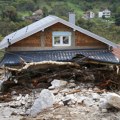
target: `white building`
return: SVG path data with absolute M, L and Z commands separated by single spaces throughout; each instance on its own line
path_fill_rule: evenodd
M 104 16 L 105 18 L 109 18 L 111 15 L 111 11 L 107 9 L 103 10 L 105 11 L 98 12 L 98 17 L 101 18 Z
M 95 13 L 91 11 L 87 11 L 84 15 L 83 18 L 88 19 L 94 18 L 95 17 Z

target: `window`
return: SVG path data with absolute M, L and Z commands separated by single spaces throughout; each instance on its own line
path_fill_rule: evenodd
M 54 36 L 54 44 L 59 45 L 60 43 L 60 37 L 58 36 Z
M 53 46 L 71 46 L 71 32 L 53 32 L 52 36 L 53 34 Z

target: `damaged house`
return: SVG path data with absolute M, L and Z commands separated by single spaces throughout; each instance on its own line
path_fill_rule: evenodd
M 75 25 L 75 14 L 70 14 L 69 18 L 69 22 L 55 16 L 48 16 L 9 35 L 4 38 L 0 43 L 0 50 L 6 53 L 0 63 L 0 65 L 3 69 L 3 73 L 0 77 L 0 89 L 5 92 L 0 94 L 0 116 L 1 120 L 19 120 L 17 119 L 26 120 L 51 120 L 62 119 L 67 120 L 71 119 L 80 120 L 80 119 L 85 120 L 101 120 L 112 120 L 110 119 L 118 120 L 120 117 L 120 96 L 112 92 L 117 90 L 120 94 L 120 82 L 119 61 L 120 55 L 118 46 L 114 43 L 106 39 Z M 112 91 L 111 93 L 106 90 Z M 52 67 L 48 65 L 53 65 Z M 95 64 L 100 63 L 102 64 Z
M 0 43 L 0 49 L 5 49 L 5 54 L 0 64 L 1 66 L 4 65 L 17 65 L 21 64 L 21 58 L 27 63 L 31 62 L 50 61 L 70 61 L 77 55 L 81 55 L 89 59 L 100 62 L 114 63 L 117 64 L 119 63 L 119 59 L 112 52 L 113 47 L 114 48 L 118 48 L 116 44 L 106 39 L 95 34 L 80 27 L 75 25 L 75 15 L 73 14 L 69 14 L 69 21 L 66 21 L 56 16 L 50 15 L 40 20 L 10 34 L 3 39 Z

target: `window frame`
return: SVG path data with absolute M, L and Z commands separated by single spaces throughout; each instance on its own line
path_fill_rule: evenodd
M 52 43 L 53 47 L 56 46 L 62 47 L 63 46 L 71 46 L 71 32 L 53 32 L 52 37 Z M 60 37 L 60 44 L 55 44 L 55 37 Z M 68 37 L 68 44 L 64 44 L 63 41 L 63 37 Z

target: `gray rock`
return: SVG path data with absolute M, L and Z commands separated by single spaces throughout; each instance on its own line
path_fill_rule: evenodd
M 67 85 L 67 81 L 60 80 L 54 79 L 51 83 L 52 87 L 57 88 L 62 87 L 66 85 Z
M 11 95 L 15 95 L 17 92 L 16 91 L 12 91 L 11 94 Z
M 96 93 L 92 93 L 91 95 L 92 95 L 93 100 L 99 100 L 100 99 L 100 95 Z
M 68 105 L 69 102 L 70 104 L 71 98 L 67 97 L 66 97 L 62 100 L 64 105 Z
M 103 113 L 107 113 L 107 109 L 101 109 L 102 114 Z
M 23 97 L 22 96 L 20 93 L 16 100 L 18 101 L 19 100 Z
M 95 91 L 99 91 L 101 90 L 97 87 L 96 87 L 92 90 Z
M 68 81 L 71 83 L 75 83 L 75 80 L 72 79 Z
M 3 82 L 5 81 L 0 80 L 0 90 L 1 92 L 4 88 L 3 87 Z
M 55 89 L 53 90 L 49 90 L 55 95 L 57 95 L 59 93 L 59 89 Z
M 8 105 L 13 108 L 20 107 L 20 106 L 25 104 L 22 103 L 22 100 L 18 101 L 13 101 Z
M 87 98 L 85 96 L 77 96 L 77 103 L 81 103 Z
M 6 118 L 10 117 L 13 111 L 13 109 L 9 108 L 4 108 L 2 112 L 3 116 Z
M 55 96 L 55 102 L 57 103 L 61 101 L 63 99 L 64 99 L 63 95 L 59 93 Z
M 35 101 L 32 107 L 30 107 L 32 108 L 28 110 L 27 113 L 28 114 L 32 116 L 33 117 L 34 117 L 43 110 L 53 106 L 54 102 L 55 104 L 55 99 L 53 94 L 47 89 L 43 89 L 45 90 L 42 90 L 39 96 Z
M 118 94 L 114 93 L 108 93 L 106 99 L 109 104 L 114 107 L 120 109 L 120 96 Z
M 25 99 L 22 99 L 21 101 L 20 99 L 21 105 L 25 105 L 26 103 Z
M 102 109 L 111 108 L 110 103 L 109 105 L 106 99 L 107 98 L 100 98 L 99 105 L 100 108 Z
M 55 118 L 58 119 L 62 120 L 62 115 L 56 115 Z
M 57 103 L 61 106 L 64 105 L 63 101 L 61 101 Z
M 69 93 L 70 91 L 70 89 L 66 88 L 64 88 L 64 89 L 60 91 L 60 92 L 64 94 L 65 93 Z
M 86 80 L 89 80 L 94 81 L 95 80 L 95 76 L 92 74 L 84 76 L 85 81 Z
M 93 104 L 94 106 L 94 102 L 91 98 L 87 98 L 85 99 L 84 99 L 83 103 L 88 107 L 92 106 Z
M 101 120 L 109 120 L 106 118 L 101 118 Z
M 63 103 L 65 104 L 63 105 L 73 104 L 77 101 L 76 97 L 72 94 L 68 95 L 67 94 L 64 98 L 63 100 L 62 98 Z
M 55 88 L 54 86 L 51 86 L 47 89 L 52 90 L 56 89 Z
M 29 95 L 27 93 L 25 96 L 25 97 L 26 102 L 29 98 Z
M 70 88 L 75 88 L 76 86 L 76 84 L 74 83 L 69 83 L 67 86 Z
M 1 105 L 0 103 L 0 107 L 3 107 L 2 103 Z

